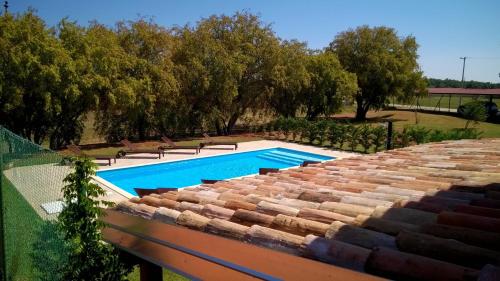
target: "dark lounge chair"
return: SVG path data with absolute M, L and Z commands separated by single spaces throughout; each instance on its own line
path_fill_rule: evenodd
M 105 155 L 89 155 L 85 153 L 76 145 L 75 145 L 72 144 L 67 146 L 68 150 L 80 157 L 84 157 L 91 158 L 98 160 L 108 160 L 108 163 L 110 167 L 111 165 L 111 161 L 113 158 L 115 164 L 116 162 L 116 154 L 115 156 Z
M 161 146 L 160 149 L 164 151 L 166 150 L 185 149 L 195 149 L 195 153 L 197 154 L 200 152 L 201 146 L 199 145 L 177 145 L 171 140 L 167 137 L 166 136 L 162 136 L 161 139 L 163 142 L 167 144 L 167 146 Z
M 225 141 L 221 141 L 215 140 L 205 133 L 203 133 L 204 139 L 203 143 L 202 141 L 203 146 L 212 145 L 230 145 L 234 146 L 235 151 L 238 147 L 238 143 L 236 142 Z
M 126 154 L 143 154 L 141 153 L 150 154 L 158 154 L 158 158 L 160 159 L 162 154 L 162 150 L 160 148 L 154 149 L 143 149 L 139 148 L 128 140 L 126 138 L 119 142 L 124 145 L 126 148 L 126 149 L 122 151 Z

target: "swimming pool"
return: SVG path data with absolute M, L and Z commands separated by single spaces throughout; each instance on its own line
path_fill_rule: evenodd
M 220 180 L 244 176 L 258 173 L 259 168 L 287 168 L 300 165 L 304 161 L 321 161 L 335 159 L 332 157 L 283 148 L 273 148 L 269 149 L 207 157 L 153 164 L 134 167 L 113 169 L 111 170 L 97 171 L 97 176 L 127 192 L 133 195 L 137 195 L 133 188 L 150 188 L 169 187 L 180 188 L 200 184 L 202 179 Z

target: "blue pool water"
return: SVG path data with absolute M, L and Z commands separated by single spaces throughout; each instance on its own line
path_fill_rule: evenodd
M 333 159 L 332 157 L 293 150 L 281 148 L 274 148 L 270 149 L 224 155 L 163 163 L 103 171 L 98 171 L 97 176 L 136 196 L 136 194 L 133 188 L 147 188 L 170 187 L 180 188 L 200 184 L 202 179 L 213 179 L 220 180 L 243 176 L 258 173 L 259 168 L 286 168 L 300 165 L 304 160 L 319 161 Z

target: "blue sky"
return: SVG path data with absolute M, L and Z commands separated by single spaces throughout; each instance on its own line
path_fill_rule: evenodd
M 415 36 L 420 46 L 419 53 L 419 62 L 427 77 L 461 79 L 462 56 L 471 57 L 467 60 L 465 80 L 500 82 L 500 0 L 376 0 L 329 0 L 273 0 L 151 0 L 108 0 L 104 1 L 90 0 L 73 1 L 67 0 L 46 0 L 42 1 L 28 0 L 10 0 L 10 12 L 24 11 L 29 7 L 35 8 L 40 16 L 50 25 L 54 25 L 62 18 L 67 16 L 85 26 L 92 19 L 111 26 L 118 20 L 132 20 L 142 16 L 152 17 L 158 23 L 165 26 L 195 24 L 200 18 L 215 14 L 231 14 L 239 10 L 246 10 L 260 15 L 264 22 L 272 24 L 274 30 L 279 37 L 286 39 L 296 39 L 307 42 L 311 48 L 324 48 L 338 32 L 366 24 L 372 26 L 386 25 L 395 28 L 400 36 L 409 35 Z

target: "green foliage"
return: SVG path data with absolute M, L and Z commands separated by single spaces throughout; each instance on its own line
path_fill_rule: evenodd
M 436 130 L 432 130 L 429 135 L 429 141 L 432 142 L 437 142 L 445 140 L 450 140 L 471 139 L 477 139 L 481 137 L 482 132 L 481 132 L 474 128 L 466 128 L 468 129 L 460 128 L 456 128 L 448 131 Z
M 420 126 L 412 126 L 407 129 L 407 135 L 408 133 L 410 139 L 418 144 L 421 144 L 427 142 L 428 137 L 430 130 L 429 130 L 424 127 Z
M 464 83 L 461 83 L 463 82 L 459 80 L 447 79 L 443 79 L 429 78 L 427 79 L 429 87 L 444 88 L 472 88 L 479 89 L 477 88 L 486 89 L 500 88 L 500 83 L 483 82 L 471 80 L 472 81 L 464 81 Z
M 374 149 L 375 153 L 379 151 L 379 150 L 385 143 L 387 136 L 387 128 L 384 126 L 376 126 L 372 128 L 372 134 L 373 138 L 372 140 L 374 147 Z
M 95 184 L 91 183 L 91 176 L 95 174 L 95 165 L 90 159 L 77 159 L 74 163 L 75 171 L 67 176 L 64 180 L 67 184 L 62 190 L 63 191 L 65 207 L 58 217 L 59 224 L 69 249 L 68 260 L 62 271 L 65 280 L 123 280 L 130 270 L 120 259 L 118 255 L 118 251 L 110 245 L 102 242 L 102 236 L 100 230 L 105 224 L 98 219 L 102 212 L 99 206 L 111 206 L 113 203 L 96 199 L 100 196 L 105 195 L 105 191 Z
M 325 120 L 320 120 L 322 121 L 317 121 L 317 124 L 316 124 L 318 132 L 318 135 L 316 139 L 318 140 L 318 144 L 321 146 L 323 145 L 324 141 L 328 138 L 328 134 L 327 130 L 329 126 L 329 122 Z
M 474 124 L 478 124 L 480 120 L 481 121 L 485 121 L 487 118 L 487 111 L 483 103 L 479 101 L 472 101 L 463 105 L 462 115 L 467 121 L 465 125 L 466 130 L 469 126 L 472 121 Z
M 307 68 L 310 78 L 309 86 L 303 92 L 303 99 L 301 102 L 305 105 L 307 119 L 312 120 L 322 114 L 326 116 L 338 112 L 341 108 L 344 102 L 348 102 L 352 100 L 358 89 L 356 79 L 356 75 L 345 70 L 340 63 L 336 55 L 330 52 L 319 52 L 310 56 L 307 64 Z
M 49 137 L 51 148 L 58 148 L 73 141 L 78 142 L 83 129 L 82 122 L 86 113 L 95 102 L 89 85 L 93 81 L 88 75 L 86 64 L 86 43 L 82 36 L 82 30 L 66 20 L 62 21 L 55 30 L 46 28 L 44 23 L 32 10 L 26 13 L 14 16 L 9 13 L 0 17 L 0 82 L 0 119 L 5 126 L 14 132 L 39 144 Z
M 351 151 L 355 151 L 356 148 L 359 143 L 360 128 L 351 124 L 348 124 L 346 127 L 346 133 L 348 137 L 349 146 L 351 150 Z
M 320 132 L 318 124 L 319 123 L 315 121 L 313 122 L 307 122 L 307 124 L 305 128 L 306 135 L 309 143 L 312 144 L 318 137 Z
M 366 124 L 364 124 L 358 127 L 358 140 L 357 142 L 362 146 L 365 153 L 367 153 L 370 148 L 372 145 L 372 130 L 370 126 Z
M 411 36 L 400 38 L 394 29 L 385 27 L 374 27 L 362 26 L 355 29 L 342 32 L 335 37 L 334 41 L 330 43 L 329 50 L 335 52 L 346 70 L 356 74 L 359 90 L 355 98 L 357 105 L 356 120 L 365 120 L 368 109 L 381 109 L 385 104 L 389 97 L 396 97 L 403 100 L 425 92 L 426 82 L 422 77 L 422 73 L 417 62 L 417 44 L 415 38 Z

